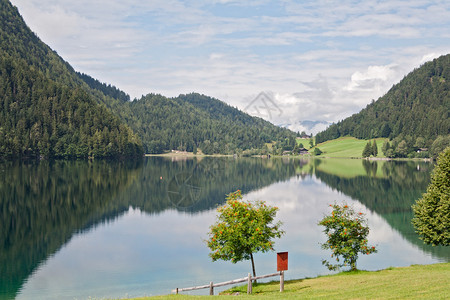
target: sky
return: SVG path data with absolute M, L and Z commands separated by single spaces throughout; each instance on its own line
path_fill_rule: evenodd
M 358 112 L 373 100 L 378 99 L 410 72 L 425 62 L 450 52 L 450 0 L 331 1 L 201 0 L 194 1 L 172 0 L 11 0 L 34 32 L 77 70 L 121 89 L 135 99 L 152 92 L 169 97 L 195 92 L 211 96 L 249 113 L 266 119 L 274 124 L 286 126 L 293 130 L 314 133 L 324 129 L 329 123 L 336 122 Z

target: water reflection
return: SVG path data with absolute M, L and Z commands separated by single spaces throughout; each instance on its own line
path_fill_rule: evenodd
M 430 181 L 430 175 L 433 165 L 429 163 L 412 161 L 401 161 L 383 162 L 361 160 L 367 176 L 356 175 L 352 177 L 347 177 L 339 174 L 343 172 L 348 174 L 348 171 L 342 170 L 339 172 L 330 173 L 326 165 L 334 162 L 325 160 L 321 167 L 315 170 L 314 175 L 327 185 L 362 203 L 371 211 L 375 212 L 386 220 L 392 228 L 400 232 L 403 237 L 416 246 L 438 258 L 450 260 L 450 250 L 446 247 L 436 247 L 424 245 L 415 232 L 411 222 L 413 215 L 411 208 L 415 201 L 420 198 L 425 191 Z M 357 169 L 353 167 L 353 172 Z
M 36 268 L 39 264 L 61 248 L 76 233 L 90 230 L 99 224 L 115 220 L 131 207 L 137 208 L 150 214 L 155 214 L 174 207 L 181 211 L 198 212 L 214 207 L 223 201 L 225 194 L 238 188 L 248 191 L 288 178 L 293 174 L 293 167 L 280 161 L 213 159 L 206 158 L 202 160 L 188 159 L 177 161 L 160 158 L 152 158 L 142 161 L 118 162 L 94 161 L 57 161 L 5 162 L 0 165 L 0 229 L 0 267 L 0 297 L 8 299 L 14 298 L 24 281 Z M 172 184 L 175 178 L 180 178 L 184 174 L 188 174 L 197 187 L 195 196 L 190 203 L 181 202 L 170 194 L 178 187 Z
M 99 220 L 105 220 L 115 216 L 110 201 L 137 176 L 136 170 L 140 163 L 73 162 L 65 161 L 53 162 L 43 161 L 39 163 L 31 162 L 7 162 L 0 165 L 1 170 L 0 175 L 0 245 L 1 249 L 0 264 L 1 268 L 0 277 L 0 288 L 3 298 L 13 298 L 25 279 L 30 275 L 40 262 L 46 259 L 71 238 L 74 233 L 92 228 Z
M 321 228 L 316 225 L 327 209 L 327 204 L 335 200 L 351 201 L 368 212 L 374 231 L 372 235 L 385 248 L 376 260 L 362 260 L 362 268 L 375 269 L 382 267 L 449 260 L 449 250 L 442 247 L 425 247 L 415 234 L 410 224 L 412 203 L 426 190 L 432 165 L 414 162 L 372 162 L 357 160 L 318 160 L 310 161 L 282 159 L 233 159 L 229 158 L 179 159 L 153 158 L 135 162 L 82 162 L 76 161 L 1 163 L 0 168 L 0 267 L 0 298 L 46 299 L 55 298 L 120 297 L 168 293 L 173 287 L 228 280 L 248 273 L 248 263 L 233 265 L 227 262 L 209 262 L 207 249 L 203 241 L 215 214 L 213 208 L 224 202 L 224 195 L 239 188 L 250 198 L 266 200 L 280 207 L 280 219 L 285 222 L 286 236 L 277 243 L 277 249 L 290 251 L 290 277 L 313 276 L 327 271 L 319 264 L 323 255 L 318 244 L 322 238 Z M 258 273 L 273 272 L 274 262 L 265 254 L 256 257 Z M 399 253 L 398 245 L 403 247 L 403 254 Z

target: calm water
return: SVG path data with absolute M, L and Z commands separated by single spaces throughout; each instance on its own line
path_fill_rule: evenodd
M 215 208 L 224 202 L 225 194 L 238 189 L 243 190 L 246 199 L 259 199 L 280 207 L 278 218 L 284 222 L 283 229 L 287 232 L 275 245 L 276 251 L 289 251 L 289 269 L 286 273 L 287 279 L 307 277 L 330 273 L 321 263 L 321 259 L 329 257 L 329 253 L 321 249 L 319 243 L 324 241 L 325 237 L 317 223 L 329 209 L 329 203 L 345 200 L 367 215 L 371 230 L 369 242 L 378 246 L 379 253 L 359 258 L 358 265 L 360 269 L 375 270 L 389 267 L 450 261 L 449 248 L 425 246 L 416 236 L 410 222 L 412 215 L 410 206 L 425 191 L 430 179 L 431 164 L 415 162 L 372 162 L 357 160 L 315 160 L 309 161 L 281 159 L 176 159 L 152 157 L 133 162 L 85 162 L 75 161 L 9 162 L 0 164 L 0 299 L 57 299 L 120 298 L 149 295 L 168 294 L 174 288 L 225 281 L 246 276 L 251 270 L 250 263 L 211 262 L 204 240 L 210 226 L 215 220 Z M 276 257 L 274 253 L 256 254 L 256 270 L 259 275 L 276 272 Z

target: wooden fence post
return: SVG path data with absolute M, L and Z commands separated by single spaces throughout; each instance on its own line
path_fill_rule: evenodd
M 248 273 L 248 283 L 247 290 L 247 294 L 252 294 L 252 278 L 250 273 Z
M 280 292 L 283 292 L 284 290 L 284 271 L 280 271 Z
M 214 289 L 213 282 L 210 282 L 210 295 L 214 295 Z

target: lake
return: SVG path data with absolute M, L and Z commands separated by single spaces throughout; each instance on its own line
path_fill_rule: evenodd
M 450 248 L 425 246 L 415 233 L 411 223 L 411 206 L 425 190 L 430 181 L 431 163 L 412 161 L 374 161 L 342 159 L 312 160 L 288 159 L 224 158 L 148 157 L 138 161 L 46 161 L 0 162 L 0 299 L 61 299 L 120 298 L 170 294 L 172 289 L 225 281 L 246 276 L 251 270 L 251 262 L 212 262 L 205 241 L 210 224 L 214 224 L 217 206 L 225 203 L 225 195 L 238 189 L 243 191 L 244 199 L 265 201 L 280 208 L 277 218 L 282 221 L 286 234 L 274 243 L 276 252 L 289 251 L 289 269 L 285 274 L 287 280 L 331 273 L 321 264 L 321 259 L 328 259 L 330 254 L 318 245 L 326 239 L 317 222 L 330 211 L 329 204 L 345 201 L 367 215 L 370 227 L 369 244 L 377 246 L 379 253 L 361 256 L 358 261 L 358 269 L 372 270 L 415 264 L 427 264 L 450 261 Z M 256 273 L 261 275 L 276 272 L 276 253 L 255 254 Z M 207 289 L 196 294 L 208 294 Z

